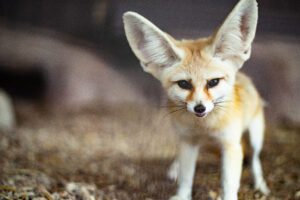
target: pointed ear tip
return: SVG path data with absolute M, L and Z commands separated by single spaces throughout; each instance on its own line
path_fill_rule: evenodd
M 257 8 L 258 7 L 258 3 L 257 0 L 250 0 L 252 5 L 255 7 L 253 8 Z
M 138 13 L 132 11 L 128 11 L 123 14 L 123 18 L 124 20 L 132 17 L 137 18 L 140 16 Z
M 130 24 L 131 19 L 133 16 L 133 12 L 129 11 L 128 11 L 124 13 L 122 19 L 123 17 L 123 22 L 125 26 L 125 27 L 129 24 Z
M 256 6 L 258 4 L 257 0 L 252 0 L 252 1 Z
M 239 3 L 240 6 L 243 7 L 247 7 L 252 6 L 250 7 L 254 6 L 252 7 L 257 8 L 257 0 L 240 0 Z
M 129 16 L 133 14 L 135 12 L 130 11 L 126 11 L 123 15 L 124 16 Z
M 251 6 L 254 6 L 254 8 L 257 8 L 258 6 L 257 0 L 245 0 L 246 3 Z
M 129 11 L 125 12 L 123 15 L 123 19 L 124 21 L 130 17 L 131 16 L 131 12 Z
M 251 12 L 253 15 L 257 15 L 258 11 L 258 4 L 256 0 L 240 0 L 237 6 L 237 10 L 242 10 L 247 13 Z

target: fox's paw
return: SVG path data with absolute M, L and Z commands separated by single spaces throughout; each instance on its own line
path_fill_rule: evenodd
M 170 180 L 175 181 L 177 180 L 179 172 L 179 164 L 175 159 L 171 165 L 168 171 L 167 175 Z
M 178 196 L 179 195 L 174 195 L 176 196 L 172 196 L 172 197 L 168 199 L 171 200 L 192 200 L 191 197 L 186 197 L 186 198 Z
M 260 182 L 260 183 L 255 185 L 255 189 L 259 191 L 263 194 L 267 196 L 268 195 L 270 194 L 270 191 L 265 181 L 264 181 Z

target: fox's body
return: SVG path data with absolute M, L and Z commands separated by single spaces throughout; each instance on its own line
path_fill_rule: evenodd
M 241 143 L 241 138 L 244 131 L 249 130 L 250 142 L 253 149 L 252 171 L 254 176 L 255 187 L 265 194 L 269 192 L 263 177 L 259 154 L 262 147 L 264 131 L 264 125 L 263 102 L 250 79 L 245 75 L 238 71 L 250 56 L 251 50 L 251 44 L 254 38 L 257 21 L 257 5 L 255 0 L 241 0 L 233 10 L 218 31 L 210 37 L 196 40 L 176 40 L 159 29 L 149 21 L 136 13 L 131 12 L 125 13 L 124 18 L 126 36 L 133 51 L 139 59 L 144 70 L 158 79 L 166 91 L 169 99 L 168 107 L 171 113 L 172 121 L 181 141 L 179 155 L 170 168 L 169 177 L 173 179 L 178 179 L 179 186 L 176 195 L 170 199 L 175 200 L 187 200 L 191 199 L 192 186 L 198 152 L 203 136 L 213 137 L 220 143 L 222 151 L 222 183 L 224 200 L 236 200 L 240 182 L 243 155 Z

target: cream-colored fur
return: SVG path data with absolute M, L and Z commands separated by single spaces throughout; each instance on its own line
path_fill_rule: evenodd
M 169 175 L 172 179 L 178 179 L 178 187 L 177 194 L 170 199 L 175 200 L 190 200 L 191 198 L 193 180 L 198 152 L 202 137 L 213 137 L 220 143 L 222 150 L 222 200 L 236 200 L 240 183 L 243 155 L 241 143 L 242 133 L 249 128 L 251 144 L 254 150 L 252 169 L 256 188 L 265 194 L 270 193 L 264 180 L 259 155 L 262 147 L 264 130 L 263 103 L 253 84 L 249 78 L 238 71 L 251 54 L 251 45 L 255 35 L 257 20 L 257 4 L 255 0 L 241 0 L 235 7 L 215 34 L 210 37 L 196 40 L 186 40 L 178 41 L 162 31 L 145 18 L 134 12 L 128 12 L 124 14 L 125 33 L 131 48 L 140 61 L 144 70 L 158 79 L 168 94 L 170 107 L 183 109 L 172 114 L 172 120 L 176 131 L 181 139 L 180 151 L 177 159 L 170 168 Z M 217 80 L 217 84 L 210 87 L 209 83 L 213 80 Z M 200 111 L 195 108 L 201 104 L 205 110 Z M 190 87 L 185 87 L 179 83 L 183 81 Z

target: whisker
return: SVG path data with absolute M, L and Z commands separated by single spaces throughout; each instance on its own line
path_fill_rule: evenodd
M 229 99 L 226 99 L 226 96 L 222 96 L 224 97 L 221 97 L 215 100 L 213 103 L 229 103 L 233 101 Z
M 181 107 L 181 108 L 174 110 L 173 110 L 168 113 L 164 115 L 162 119 L 164 119 L 166 117 L 179 111 L 183 111 L 185 108 L 186 107 Z
M 174 113 L 182 110 L 186 108 L 185 107 L 181 107 L 183 108 L 180 108 L 176 110 L 174 110 L 168 113 L 169 114 L 173 114 Z
M 219 104 L 215 104 L 215 106 L 214 104 L 215 108 L 226 108 L 224 106 Z
M 160 106 L 160 108 L 180 108 L 184 106 L 185 105 L 168 105 L 170 106 L 167 105 L 165 106 Z
M 228 116 L 230 115 L 230 111 L 229 113 L 225 106 L 216 105 L 215 108 L 217 112 L 220 112 L 225 115 Z
M 159 107 L 166 108 L 173 108 L 182 107 L 186 106 L 185 103 L 178 101 L 174 101 L 174 103 L 170 103 L 169 101 L 166 105 L 162 105 Z M 174 104 L 175 103 L 177 104 Z
M 217 101 L 213 102 L 214 104 L 227 103 L 231 103 L 233 101 L 229 100 L 225 100 L 221 101 Z
M 226 106 L 222 104 L 214 104 L 215 108 L 218 109 L 226 110 Z
M 215 109 L 222 110 L 222 111 L 226 111 L 226 109 L 224 107 L 216 106 Z

